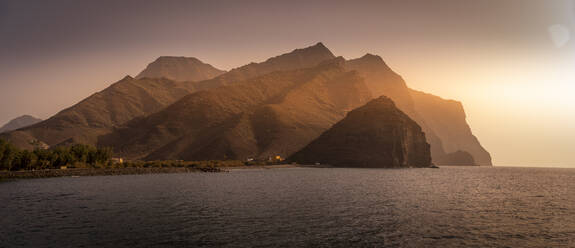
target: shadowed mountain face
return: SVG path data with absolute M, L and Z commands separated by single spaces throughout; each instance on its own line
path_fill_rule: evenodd
M 365 105 L 349 112 L 345 118 L 336 124 L 300 151 L 294 154 L 289 160 L 304 164 L 322 163 L 336 166 L 355 167 L 375 167 L 388 168 L 411 167 L 431 167 L 431 160 L 430 147 L 426 140 L 425 136 L 418 124 L 397 108 L 391 99 L 383 96 L 371 101 Z
M 165 78 L 176 81 L 199 81 L 211 79 L 225 73 L 225 71 L 220 70 L 193 57 L 180 57 L 162 56 L 147 66 L 136 78 L 139 79 L 147 77 L 148 78 Z
M 6 132 L 33 125 L 43 120 L 36 118 L 29 115 L 24 115 L 19 117 L 18 117 L 10 121 L 0 128 L 0 133 Z
M 319 65 L 314 68 L 272 73 L 235 84 L 192 94 L 186 97 L 162 111 L 145 118 L 131 122 L 124 128 L 101 138 L 100 144 L 112 147 L 123 156 L 134 158 L 157 159 L 177 159 L 192 160 L 265 158 L 276 155 L 287 156 L 300 149 L 344 116 L 346 112 L 366 102 L 372 97 L 358 73 L 346 71 L 343 65 L 345 60 L 339 58 Z

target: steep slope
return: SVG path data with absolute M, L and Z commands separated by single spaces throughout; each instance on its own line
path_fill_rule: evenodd
M 462 105 L 454 101 L 445 100 L 438 97 L 409 89 L 403 79 L 388 66 L 379 56 L 368 54 L 360 58 L 346 61 L 346 68 L 357 71 L 361 74 L 374 97 L 384 95 L 390 97 L 400 109 L 418 123 L 426 134 L 427 141 L 431 144 L 431 150 L 433 161 L 439 164 L 453 163 L 460 164 L 469 162 L 465 157 L 450 156 L 449 160 L 445 160 L 447 154 L 460 150 L 468 152 L 474 157 L 478 165 L 491 165 L 491 159 L 488 152 L 481 146 L 471 131 L 465 119 L 465 114 Z M 464 160 L 456 161 L 458 157 Z
M 210 80 L 206 80 L 198 83 L 196 87 L 200 89 L 208 89 L 243 81 L 255 77 L 267 74 L 276 71 L 283 71 L 299 69 L 313 67 L 325 61 L 335 58 L 331 51 L 320 42 L 312 46 L 300 49 L 296 49 L 291 52 L 274 57 L 260 63 L 252 63 L 232 70 L 222 75 Z
M 29 115 L 25 115 L 18 117 L 10 121 L 1 127 L 0 128 L 0 133 L 6 132 L 18 129 L 32 125 L 42 121 L 42 120 Z
M 39 140 L 51 146 L 60 144 L 75 143 L 95 144 L 98 136 L 110 132 L 112 128 L 124 123 L 136 117 L 144 116 L 155 112 L 174 102 L 189 93 L 194 89 L 192 84 L 187 82 L 176 82 L 166 79 L 135 79 L 128 76 L 100 92 L 96 93 L 73 106 L 40 123 L 15 131 L 1 135 L 20 147 L 31 149 L 30 140 Z
M 452 153 L 458 151 L 464 151 L 471 154 L 477 165 L 491 165 L 491 156 L 481 145 L 476 137 L 472 133 L 470 128 L 466 121 L 466 117 L 465 112 L 461 103 L 453 100 L 446 100 L 436 96 L 418 91 L 414 90 L 410 90 L 411 95 L 414 102 L 415 109 L 425 122 L 426 126 L 434 132 L 442 140 L 442 147 L 445 153 Z M 439 156 L 436 159 L 438 163 L 446 162 Z
M 230 84 L 275 71 L 282 71 L 314 66 L 324 61 L 335 58 L 332 54 L 323 44 L 319 43 L 313 46 L 293 51 L 273 58 L 261 63 L 252 63 L 223 74 L 212 80 L 205 80 L 197 82 L 185 81 L 177 82 L 167 79 L 166 77 L 187 75 L 184 68 L 197 67 L 206 67 L 191 58 L 162 57 L 152 63 L 139 75 L 139 79 L 126 77 L 108 88 L 89 97 L 45 121 L 24 130 L 2 134 L 0 138 L 5 138 L 22 148 L 32 149 L 30 142 L 34 140 L 39 140 L 51 146 L 60 144 L 79 143 L 95 144 L 98 136 L 109 133 L 113 128 L 126 122 L 136 117 L 146 116 L 159 110 L 187 95 L 200 89 L 208 89 Z M 194 73 L 195 77 L 201 78 L 201 74 Z M 213 73 L 220 73 L 210 69 Z M 167 65 L 178 64 L 171 67 Z M 213 75 L 208 73 L 203 76 Z
M 346 61 L 346 69 L 358 71 L 365 80 L 366 84 L 374 97 L 384 95 L 392 99 L 400 109 L 409 114 L 414 114 L 413 103 L 407 85 L 401 76 L 393 71 L 384 61 L 380 56 L 369 54 L 367 54 L 359 58 Z
M 199 81 L 211 79 L 225 73 L 225 71 L 220 70 L 193 57 L 182 57 L 162 56 L 157 59 L 146 67 L 141 73 L 136 76 L 137 79 L 146 78 L 165 78 L 177 81 Z
M 370 94 L 361 77 L 355 72 L 347 72 L 343 66 L 344 60 L 339 58 L 308 69 L 275 72 L 239 83 L 210 90 L 202 91 L 190 95 L 173 104 L 164 110 L 148 117 L 132 121 L 126 127 L 100 139 L 100 144 L 114 147 L 115 151 L 129 158 L 202 160 L 207 159 L 230 159 L 263 158 L 273 155 L 287 156 L 300 149 L 344 116 L 347 111 L 361 105 L 371 98 Z
M 365 105 L 349 112 L 345 118 L 334 125 L 304 148 L 291 156 L 289 160 L 304 164 L 308 164 L 317 162 L 336 166 L 355 167 L 374 167 L 387 168 L 410 167 L 427 167 L 431 166 L 430 146 L 426 141 L 425 135 L 415 121 L 411 120 L 407 115 L 397 108 L 391 99 L 383 96 L 371 101 Z

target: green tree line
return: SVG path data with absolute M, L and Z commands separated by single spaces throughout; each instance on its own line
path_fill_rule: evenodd
M 32 151 L 19 149 L 10 143 L 0 139 L 0 171 L 5 170 L 9 171 L 26 170 L 55 169 L 59 169 L 63 166 L 78 167 L 106 167 L 111 165 L 112 151 L 110 148 L 97 148 L 89 145 L 77 144 L 70 146 L 57 147 L 50 149 L 36 149 Z

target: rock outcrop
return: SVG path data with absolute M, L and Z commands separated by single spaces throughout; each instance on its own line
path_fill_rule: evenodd
M 165 78 L 176 81 L 199 81 L 211 79 L 225 73 L 225 71 L 217 69 L 211 65 L 204 63 L 197 58 L 189 57 L 184 57 L 162 56 L 151 63 L 140 73 L 135 77 L 138 79 L 147 77 L 148 78 Z
M 18 117 L 10 121 L 1 127 L 0 128 L 0 133 L 12 131 L 32 125 L 42 121 L 42 120 L 29 115 L 24 115 L 19 117 Z
M 404 167 L 431 167 L 430 147 L 426 140 L 425 136 L 418 124 L 397 108 L 391 99 L 382 96 L 348 113 L 345 118 L 326 131 L 304 148 L 291 156 L 290 161 L 306 164 L 321 163 L 335 166 L 352 167 L 399 168 Z

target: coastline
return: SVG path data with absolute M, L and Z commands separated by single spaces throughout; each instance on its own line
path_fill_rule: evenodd
M 190 173 L 229 172 L 237 170 L 256 169 L 273 169 L 296 168 L 329 168 L 332 166 L 326 165 L 311 165 L 289 164 L 280 164 L 278 165 L 255 165 L 233 166 L 209 167 L 152 167 L 146 168 L 138 167 L 116 168 L 86 168 L 54 169 L 41 170 L 21 171 L 0 171 L 0 181 L 23 179 L 45 178 L 60 177 L 73 177 L 96 176 L 129 175 L 152 174 L 183 173 Z
M 131 167 L 129 168 L 89 168 L 67 169 L 53 169 L 43 170 L 21 171 L 6 171 L 0 172 L 0 181 L 20 179 L 46 178 L 57 177 L 69 177 L 92 176 L 130 175 L 147 174 L 183 173 L 210 172 L 226 172 L 220 168 L 213 167 L 197 168 L 175 167 L 159 167 L 143 168 Z

